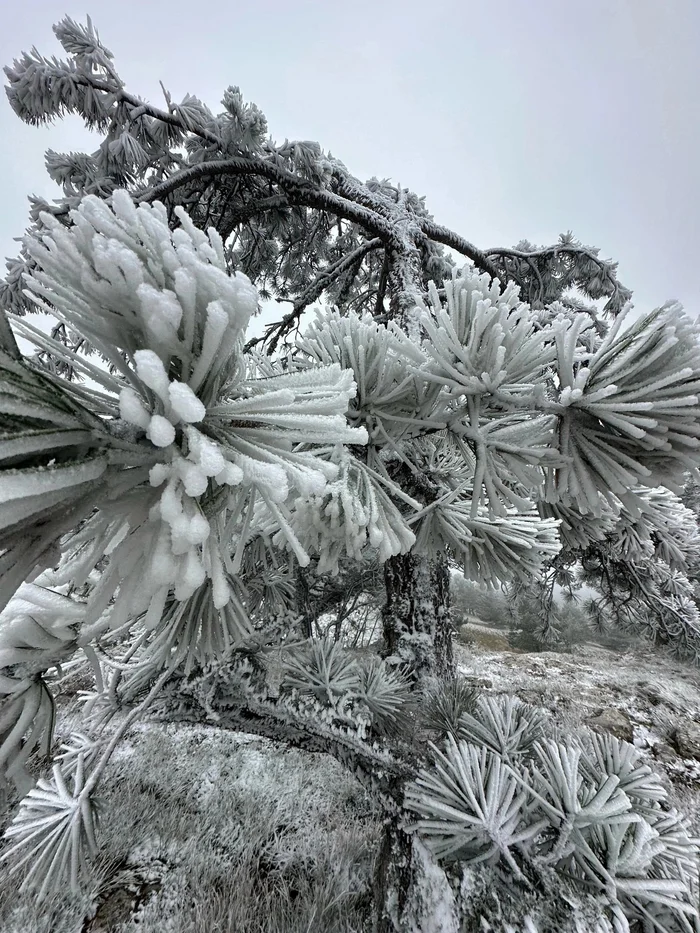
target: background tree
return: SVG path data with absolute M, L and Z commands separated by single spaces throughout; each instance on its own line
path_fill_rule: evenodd
M 78 649 L 94 667 L 96 689 L 87 706 L 94 724 L 107 723 L 122 703 L 132 709 L 106 747 L 75 748 L 70 771 L 58 767 L 25 797 L 10 831 L 16 854 L 44 890 L 67 872 L 75 883 L 85 845 L 95 848 L 93 793 L 120 734 L 159 696 L 178 715 L 256 732 L 338 756 L 378 794 L 391 821 L 379 863 L 378 898 L 383 924 L 401 924 L 424 852 L 405 832 L 405 790 L 437 857 L 455 855 L 516 865 L 551 827 L 569 827 L 549 859 L 563 869 L 569 845 L 578 853 L 574 875 L 595 872 L 602 888 L 616 892 L 617 855 L 603 865 L 599 838 L 570 827 L 571 782 L 582 752 L 541 745 L 537 787 L 547 818 L 519 787 L 528 777 L 514 759 L 541 737 L 536 715 L 485 707 L 478 721 L 455 719 L 463 743 L 434 759 L 413 708 L 412 687 L 434 674 L 453 675 L 446 583 L 448 561 L 461 561 L 470 577 L 492 584 L 534 577 L 560 550 L 558 531 L 569 549 L 606 541 L 613 558 L 646 555 L 653 540 L 670 568 L 683 548 L 675 527 L 685 514 L 674 495 L 655 488 L 677 485 L 698 460 L 700 351 L 697 326 L 673 303 L 622 329 L 627 292 L 616 282 L 614 266 L 566 237 L 551 249 L 479 250 L 433 222 L 419 198 L 387 183 L 360 183 L 314 144 L 272 144 L 260 113 L 231 89 L 217 118 L 193 97 L 160 111 L 126 93 L 95 31 L 65 19 L 55 30 L 71 59 L 63 64 L 27 54 L 8 71 L 10 103 L 30 123 L 75 111 L 107 136 L 95 155 L 49 156 L 49 171 L 64 184 L 65 198 L 54 206 L 35 204 L 34 229 L 6 282 L 2 356 L 0 550 L 1 599 L 9 625 L 3 628 L 1 758 L 7 776 L 26 791 L 28 756 L 50 746 L 52 699 L 46 676 Z M 383 620 L 386 660 L 350 658 L 331 638 L 301 642 L 293 567 L 308 565 L 313 553 L 320 573 L 336 573 L 347 560 L 384 562 L 387 599 Z M 455 807 L 450 772 L 470 775 L 488 797 L 476 835 L 453 832 L 445 807 Z M 294 306 L 267 334 L 268 355 L 245 343 L 245 327 L 259 300 L 248 276 Z M 693 871 L 649 885 L 659 867 L 649 843 L 637 871 L 654 903 L 683 915 Z M 658 623 L 664 638 L 697 659 L 700 628 L 679 594 L 669 594 L 674 623 Z M 610 800 L 616 751 L 604 748 L 589 774 L 577 811 Z M 333 307 L 291 340 L 303 310 L 324 293 Z M 629 793 L 591 819 L 608 846 L 604 820 L 633 808 Z M 24 314 L 34 304 L 60 322 L 51 337 L 33 326 Z M 609 327 L 590 306 L 563 293 L 572 286 L 592 300 L 608 297 Z M 618 903 L 639 908 L 621 861 Z M 27 360 L 17 350 L 12 328 L 35 343 L 40 355 Z M 458 271 L 442 253 L 443 244 L 459 250 L 475 264 Z M 613 841 L 624 852 L 639 821 L 636 811 Z M 456 803 L 473 826 L 467 788 Z M 639 805 L 646 814 L 658 796 L 652 787 Z M 658 814 L 645 822 L 658 837 Z

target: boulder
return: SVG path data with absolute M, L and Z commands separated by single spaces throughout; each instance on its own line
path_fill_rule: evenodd
M 678 756 L 675 750 L 668 743 L 661 741 L 654 743 L 651 749 L 654 758 L 664 764 L 675 764 L 678 760 Z
M 680 725 L 676 730 L 673 738 L 674 744 L 680 756 L 685 759 L 695 759 L 700 760 L 700 723 L 689 721 Z
M 632 743 L 634 737 L 633 726 L 629 716 L 623 711 L 612 707 L 597 711 L 594 715 L 585 719 L 585 724 L 594 731 L 603 734 L 608 733 L 619 739 Z

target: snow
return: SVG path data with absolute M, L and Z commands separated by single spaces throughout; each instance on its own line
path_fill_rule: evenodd
M 148 428 L 150 420 L 150 414 L 146 409 L 136 391 L 130 387 L 126 387 L 120 391 L 119 401 L 120 417 L 125 421 L 138 426 L 145 430 Z
M 219 445 L 191 426 L 186 426 L 185 431 L 190 449 L 189 458 L 197 463 L 202 472 L 208 477 L 215 476 L 225 468 L 226 462 Z
M 201 496 L 206 492 L 208 485 L 208 479 L 206 474 L 202 468 L 196 464 L 188 462 L 183 469 L 183 480 L 185 491 L 188 496 L 195 497 Z
M 149 326 L 158 337 L 175 337 L 182 318 L 182 309 L 175 293 L 168 289 L 158 289 L 147 283 L 143 283 L 135 290 L 142 304 L 143 316 Z
M 204 419 L 206 412 L 205 406 L 192 390 L 189 385 L 175 381 L 170 383 L 169 388 L 169 396 L 173 413 L 182 421 L 188 423 L 200 422 Z
M 207 539 L 211 531 L 209 523 L 205 517 L 199 512 L 196 513 L 190 517 L 187 528 L 186 535 L 188 541 L 193 544 L 201 544 Z
M 166 447 L 174 442 L 176 434 L 173 424 L 166 418 L 160 415 L 152 415 L 146 432 L 149 439 L 156 446 L 162 448 Z
M 225 484 L 234 486 L 240 484 L 243 479 L 243 471 L 235 463 L 227 462 L 223 469 L 215 477 L 216 481 L 221 484 Z
M 444 871 L 430 855 L 427 848 L 415 837 L 413 843 L 413 860 L 417 877 L 417 882 L 412 892 L 412 904 L 402 927 L 409 933 L 460 933 L 460 925 L 455 898 Z
M 171 472 L 169 465 L 162 463 L 158 463 L 153 466 L 149 472 L 149 481 L 151 486 L 156 487 L 161 485 L 170 476 Z
M 159 396 L 166 405 L 170 402 L 169 389 L 170 383 L 163 363 L 159 356 L 152 350 L 148 349 L 134 351 L 134 358 L 137 373 L 140 379 Z
M 207 438 L 202 438 L 202 441 L 199 452 L 199 461 L 203 471 L 209 478 L 218 475 L 225 468 L 226 462 L 222 454 L 220 447 L 214 442 Z

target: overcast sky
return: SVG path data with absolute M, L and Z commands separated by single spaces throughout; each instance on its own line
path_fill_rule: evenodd
M 89 11 L 129 90 L 162 106 L 160 79 L 178 101 L 187 91 L 201 97 L 216 113 L 225 86 L 236 85 L 265 112 L 274 139 L 316 139 L 360 178 L 389 177 L 425 196 L 435 218 L 482 247 L 513 245 L 522 237 L 545 246 L 567 229 L 618 262 L 621 281 L 634 290 L 637 313 L 677 297 L 694 316 L 700 313 L 700 0 L 345 0 L 218 0 L 157 3 L 129 0 L 72 3 L 67 0 L 7 0 L 0 15 L 0 60 L 4 65 L 34 44 L 42 54 L 62 54 L 50 27 L 66 13 L 83 22 Z M 1 256 L 14 256 L 27 220 L 26 194 L 57 195 L 43 167 L 44 149 L 92 151 L 96 145 L 74 117 L 47 128 L 27 127 L 13 114 L 3 94 L 0 104 Z

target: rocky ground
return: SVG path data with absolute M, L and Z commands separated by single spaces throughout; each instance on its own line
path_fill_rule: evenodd
M 548 708 L 563 735 L 587 726 L 598 731 L 606 731 L 634 744 L 646 756 L 648 764 L 659 771 L 675 804 L 694 821 L 700 836 L 700 671 L 679 663 L 650 648 L 636 648 L 620 653 L 592 644 L 577 646 L 574 653 L 543 652 L 527 653 L 509 650 L 506 637 L 491 628 L 473 623 L 465 627 L 469 645 L 457 644 L 456 651 L 460 674 L 486 693 L 514 692 L 524 701 Z

